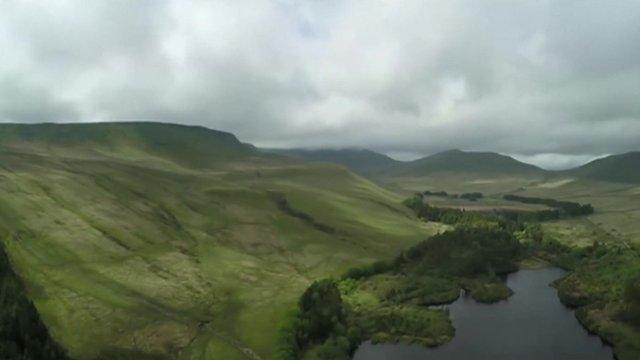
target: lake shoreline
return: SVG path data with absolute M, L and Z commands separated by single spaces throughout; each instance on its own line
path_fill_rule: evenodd
M 534 288 L 547 289 L 544 293 L 545 298 L 541 303 L 549 307 L 545 312 L 547 317 L 557 316 L 556 312 L 563 315 L 561 320 L 566 323 L 558 325 L 567 328 L 567 339 L 580 344 L 570 346 L 577 349 L 589 346 L 597 355 L 593 357 L 579 357 L 594 359 L 615 358 L 613 354 L 613 347 L 599 335 L 589 330 L 577 317 L 575 310 L 561 303 L 557 294 L 557 290 L 551 287 L 551 282 L 566 276 L 566 272 L 547 263 L 544 267 L 540 261 L 537 266 L 524 268 L 508 275 L 506 280 L 508 285 L 516 285 L 514 300 L 509 299 L 490 304 L 483 304 L 471 299 L 469 295 L 461 296 L 448 305 L 439 305 L 448 311 L 456 330 L 455 335 L 450 342 L 434 347 L 420 349 L 417 344 L 389 343 L 376 343 L 370 340 L 363 342 L 355 352 L 353 358 L 357 360 L 371 360 L 387 358 L 429 358 L 433 355 L 437 358 L 465 358 L 468 354 L 461 356 L 462 349 L 454 349 L 462 344 L 475 344 L 473 340 L 465 339 L 460 340 L 460 336 L 469 338 L 469 332 L 481 331 L 488 331 L 477 324 L 470 328 L 468 324 L 459 324 L 467 317 L 487 320 L 480 314 L 456 314 L 461 308 L 477 312 L 490 312 L 489 319 L 492 315 L 501 316 L 498 307 L 504 307 L 503 320 L 505 326 L 522 325 L 514 323 L 509 317 L 517 318 L 523 314 L 510 312 L 514 303 L 524 303 L 524 308 L 530 311 L 527 307 L 535 304 L 525 299 L 532 294 L 519 288 L 518 281 L 522 282 L 533 275 L 541 277 L 540 281 L 547 280 L 545 284 L 537 283 L 530 286 Z M 565 348 L 555 343 L 553 338 L 549 338 L 552 348 L 567 352 Z M 501 358 L 499 346 L 495 350 L 494 358 Z M 376 348 L 383 352 L 385 356 L 379 357 L 375 355 Z M 483 346 L 490 347 L 494 345 L 488 340 Z M 523 342 L 522 347 L 529 347 L 532 345 Z M 537 320 L 535 316 L 530 319 L 534 324 Z M 547 328 L 539 328 L 541 332 L 547 331 Z M 535 336 L 539 334 L 535 331 L 529 335 Z M 479 349 L 472 349 L 473 354 L 477 353 Z M 593 342 L 598 335 L 598 343 Z M 514 352 L 518 350 L 511 348 Z M 546 315 L 542 313 L 537 315 Z

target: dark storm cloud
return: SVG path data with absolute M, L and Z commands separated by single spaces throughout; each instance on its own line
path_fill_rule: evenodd
M 4 1 L 0 5 L 0 121 L 61 121 L 154 120 L 203 125 L 232 132 L 245 141 L 265 146 L 287 147 L 362 146 L 394 154 L 426 154 L 450 148 L 499 151 L 551 167 L 569 166 L 603 154 L 640 149 L 640 3 L 636 0 L 606 1 L 421 1 L 171 1 Z

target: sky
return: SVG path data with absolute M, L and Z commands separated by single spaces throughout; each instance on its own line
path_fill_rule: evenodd
M 396 0 L 216 1 L 162 0 L 22 1 L 0 0 L 0 122 L 160 121 L 205 126 L 234 133 L 240 140 L 264 147 L 369 148 L 404 160 L 453 148 L 504 153 L 547 168 L 567 168 L 600 156 L 640 149 L 640 0 L 593 1 L 589 0 Z

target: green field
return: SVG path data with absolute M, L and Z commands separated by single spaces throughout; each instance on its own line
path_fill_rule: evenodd
M 553 176 L 528 178 L 514 176 L 489 178 L 485 176 L 468 174 L 440 174 L 431 177 L 409 178 L 378 178 L 374 180 L 385 187 L 407 196 L 417 191 L 446 191 L 450 193 L 481 192 L 486 196 L 482 200 L 471 202 L 463 200 L 429 196 L 425 201 L 443 207 L 466 208 L 470 210 L 510 209 L 532 210 L 545 208 L 540 205 L 532 205 L 502 200 L 503 194 L 512 194 L 542 197 L 593 204 L 595 213 L 587 217 L 561 220 L 544 224 L 545 228 L 557 235 L 563 241 L 578 245 L 590 244 L 596 239 L 604 241 L 615 241 L 631 245 L 640 245 L 640 185 L 636 184 L 615 183 L 569 177 L 560 174 Z

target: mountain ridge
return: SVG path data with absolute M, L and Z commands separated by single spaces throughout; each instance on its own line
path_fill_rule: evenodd
M 260 149 L 249 143 L 242 142 L 232 133 L 212 129 L 202 126 L 155 122 L 133 122 L 63 123 L 38 123 L 34 124 L 0 123 L 0 151 L 53 155 L 68 158 L 98 158 L 121 157 L 143 161 L 152 161 L 157 157 L 172 163 L 193 168 L 210 168 L 232 159 L 268 157 L 272 154 L 309 161 L 333 163 L 346 167 L 355 173 L 369 178 L 406 176 L 419 177 L 448 173 L 458 173 L 493 176 L 519 176 L 523 175 L 566 176 L 622 183 L 640 183 L 640 158 L 640 151 L 611 155 L 571 169 L 563 170 L 546 170 L 500 153 L 483 151 L 465 151 L 458 149 L 447 150 L 410 161 L 400 161 L 378 152 L 366 148 L 312 149 Z
M 0 149 L 25 153 L 52 155 L 69 158 L 98 158 L 121 157 L 131 159 L 152 160 L 148 157 L 157 157 L 188 167 L 209 167 L 221 161 L 261 155 L 253 146 L 241 143 L 233 134 L 200 126 L 193 126 L 156 122 L 101 122 L 99 123 L 52 123 L 24 124 L 6 123 L 0 124 Z
M 345 148 L 341 149 L 299 149 L 265 150 L 310 161 L 317 161 L 330 162 L 342 165 L 361 175 L 368 176 L 424 176 L 437 173 L 454 172 L 500 174 L 525 173 L 537 173 L 541 174 L 547 171 L 536 166 L 519 161 L 509 156 L 493 152 L 486 152 L 464 151 L 457 149 L 448 150 L 429 155 L 412 161 L 404 161 L 396 160 L 386 155 L 368 149 L 356 148 Z
M 411 161 L 403 161 L 394 159 L 384 154 L 364 148 L 318 149 L 295 149 L 260 149 L 260 150 L 310 161 L 320 161 L 334 163 L 344 166 L 363 176 L 426 176 L 444 173 L 465 173 L 483 175 L 530 175 L 553 176 L 569 176 L 622 183 L 640 183 L 640 151 L 631 151 L 626 153 L 610 155 L 573 168 L 561 170 L 548 170 L 516 159 L 510 156 L 496 152 L 478 151 L 466 151 L 458 149 L 452 149 L 425 156 Z

